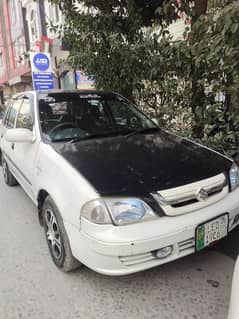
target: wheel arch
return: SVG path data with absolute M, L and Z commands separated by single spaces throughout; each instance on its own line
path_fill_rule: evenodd
M 43 226 L 43 221 L 42 210 L 45 199 L 50 195 L 45 189 L 41 189 L 38 193 L 37 199 L 37 203 L 38 215 L 40 225 Z

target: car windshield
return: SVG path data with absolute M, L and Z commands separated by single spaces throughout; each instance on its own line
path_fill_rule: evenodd
M 144 131 L 157 129 L 157 126 L 134 106 L 121 96 L 114 94 L 103 94 L 93 93 L 89 94 L 77 93 L 40 93 L 38 98 L 39 106 L 39 113 L 41 128 L 44 135 L 53 142 L 65 141 L 69 141 L 73 142 L 78 140 L 90 138 L 95 138 L 103 136 L 108 136 L 120 134 L 129 134 L 135 131 Z

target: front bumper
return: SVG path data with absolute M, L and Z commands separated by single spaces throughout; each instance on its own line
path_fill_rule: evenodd
M 161 217 L 156 220 L 147 221 L 130 225 L 123 226 L 103 225 L 95 225 L 84 219 L 82 219 L 80 230 L 71 224 L 65 223 L 65 226 L 68 233 L 73 255 L 84 264 L 97 272 L 109 275 L 124 275 L 140 271 L 160 265 L 193 253 L 195 252 L 195 230 L 198 225 L 218 216 L 224 213 L 229 213 L 229 231 L 236 227 L 239 223 L 235 218 L 239 213 L 239 187 L 217 203 L 196 211 L 176 217 Z M 173 250 L 171 255 L 163 259 L 157 259 L 153 252 L 167 246 L 172 246 Z

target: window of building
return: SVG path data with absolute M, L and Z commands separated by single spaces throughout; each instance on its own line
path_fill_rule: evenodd
M 53 21 L 54 19 L 53 5 L 50 4 L 48 8 L 49 12 L 49 17 L 50 21 Z
M 38 37 L 37 22 L 37 18 L 35 10 L 32 9 L 31 13 L 30 14 L 30 29 L 31 37 L 33 41 L 37 39 Z
M 0 53 L 0 68 L 3 68 L 3 55 L 4 54 Z
M 59 9 L 57 4 L 55 4 L 55 18 L 56 22 L 59 22 Z
M 16 9 L 15 0 L 8 0 L 8 4 L 9 12 L 11 20 L 11 24 L 14 25 L 16 24 L 17 20 Z
M 23 60 L 23 57 L 22 56 L 24 52 L 24 38 L 22 37 L 20 37 L 16 39 L 13 43 L 13 48 L 15 60 L 17 64 L 21 64 Z

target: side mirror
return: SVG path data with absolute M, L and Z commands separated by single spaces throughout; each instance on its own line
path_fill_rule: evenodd
M 6 133 L 5 137 L 8 142 L 17 143 L 33 143 L 35 139 L 33 132 L 27 129 L 23 128 L 17 128 L 13 129 L 8 129 L 6 132 Z
M 152 120 L 152 122 L 158 126 L 159 124 L 158 120 L 155 118 L 150 119 Z
M 25 115 L 21 115 L 18 117 L 18 121 L 19 123 L 21 128 L 25 128 L 26 129 L 31 130 L 33 126 L 33 119 L 31 115 L 32 114 L 27 114 Z

